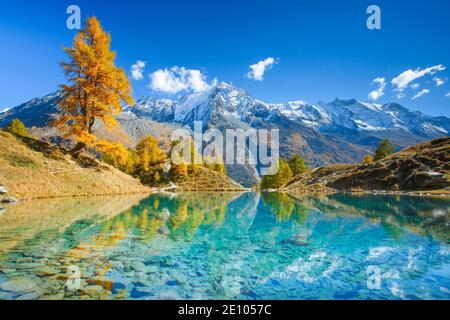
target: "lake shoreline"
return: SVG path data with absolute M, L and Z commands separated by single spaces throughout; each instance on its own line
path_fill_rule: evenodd
M 432 193 L 436 191 L 408 191 L 398 192 L 381 190 L 375 191 L 354 192 L 348 191 L 322 192 L 305 192 L 289 190 L 282 190 L 274 191 L 262 190 L 258 191 L 252 190 L 190 190 L 168 191 L 160 189 L 142 192 L 115 193 L 103 194 L 82 194 L 66 195 L 42 197 L 32 197 L 20 198 L 8 197 L 15 201 L 10 201 L 0 202 L 0 208 L 4 208 L 24 202 L 39 200 L 73 199 L 84 198 L 100 198 L 105 197 L 143 195 L 150 196 L 154 194 L 171 194 L 175 195 L 190 194 L 236 194 L 253 193 L 251 192 L 262 193 L 288 194 L 296 198 L 298 195 L 323 196 L 337 194 L 358 196 L 359 195 L 364 196 L 368 195 L 377 196 L 404 196 L 430 198 L 450 198 L 450 193 Z

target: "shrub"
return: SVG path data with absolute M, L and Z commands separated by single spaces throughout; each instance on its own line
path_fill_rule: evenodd
M 373 157 L 369 155 L 366 155 L 363 160 L 363 164 L 369 164 L 373 163 Z
M 295 154 L 289 161 L 288 159 L 288 164 L 294 176 L 301 174 L 307 171 L 308 171 L 308 167 L 305 163 L 303 157 L 299 154 Z
M 382 159 L 394 153 L 396 148 L 396 146 L 391 142 L 387 139 L 383 140 L 382 140 L 379 145 L 375 152 L 374 160 L 377 161 Z
M 13 119 L 10 124 L 5 127 L 5 130 L 11 133 L 26 137 L 29 137 L 29 133 L 28 130 L 23 123 L 23 122 L 16 118 L 17 119 Z

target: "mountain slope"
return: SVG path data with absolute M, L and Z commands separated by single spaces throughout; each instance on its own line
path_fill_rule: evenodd
M 437 139 L 423 144 L 410 147 L 371 164 L 357 164 L 329 166 L 315 169 L 294 178 L 286 185 L 285 190 L 308 190 L 332 188 L 338 190 L 365 190 L 369 191 L 376 190 L 409 191 L 441 190 L 445 193 L 450 192 L 450 137 Z
M 151 192 L 149 188 L 144 186 L 136 179 L 106 164 L 85 156 L 76 161 L 63 150 L 38 140 L 16 136 L 4 131 L 0 130 L 0 185 L 5 186 L 13 197 L 20 199 L 31 199 L 70 196 L 127 194 L 136 193 L 144 193 Z
M 50 123 L 54 116 L 60 112 L 58 104 L 61 97 L 59 91 L 57 91 L 41 98 L 36 98 L 0 114 L 0 128 L 4 127 L 10 123 L 13 119 L 18 118 L 29 128 L 32 134 L 46 141 L 57 142 L 61 142 L 60 135 L 57 129 L 50 126 Z M 114 142 L 119 142 L 126 147 L 133 147 L 146 135 L 150 134 L 154 136 L 158 136 L 168 140 L 173 129 L 178 127 L 175 125 L 167 125 L 140 117 L 133 113 L 128 112 L 124 112 L 116 116 L 120 126 L 116 127 L 111 130 L 107 130 L 100 122 L 95 125 L 96 133 L 99 138 L 108 140 Z
M 139 100 L 132 106 L 127 106 L 122 114 L 118 115 L 120 126 L 112 131 L 107 131 L 101 126 L 97 126 L 97 132 L 100 137 L 112 141 L 117 141 L 128 147 L 134 146 L 143 136 L 150 134 L 158 138 L 168 148 L 171 133 L 175 128 L 186 127 L 193 128 L 195 121 L 202 121 L 203 129 L 216 128 L 223 132 L 227 129 L 280 129 L 280 153 L 282 157 L 290 157 L 297 153 L 301 153 L 309 166 L 317 167 L 329 164 L 360 162 L 365 155 L 372 153 L 381 140 L 387 138 L 397 145 L 398 150 L 433 139 L 450 135 L 450 119 L 445 117 L 430 117 L 418 112 L 413 112 L 398 104 L 392 103 L 382 105 L 354 100 L 335 100 L 329 103 L 318 102 L 312 105 L 300 100 L 281 104 L 267 103 L 254 98 L 243 90 L 222 82 L 205 91 L 186 95 L 175 100 L 146 97 Z M 51 95 L 33 100 L 0 114 L 0 127 L 7 125 L 13 118 L 20 118 L 38 136 L 53 141 L 58 134 L 54 129 L 47 126 L 51 116 L 59 110 L 57 103 L 59 96 L 58 92 Z M 248 165 L 228 165 L 227 170 L 231 178 L 248 187 L 259 181 L 258 168 Z
M 166 99 L 144 98 L 138 101 L 130 111 L 141 117 L 149 118 L 161 122 L 175 122 L 187 125 L 192 125 L 193 121 L 200 121 L 207 122 L 213 119 L 215 115 L 219 114 L 236 118 L 253 126 L 261 121 L 276 122 L 274 117 L 282 117 L 302 125 L 319 130 L 337 127 L 361 131 L 367 134 L 389 130 L 402 130 L 429 140 L 433 138 L 448 134 L 450 130 L 450 119 L 443 117 L 430 117 L 418 112 L 413 112 L 396 103 L 389 103 L 380 105 L 369 102 L 362 102 L 355 99 L 347 100 L 336 99 L 329 103 L 318 102 L 312 106 L 302 100 L 280 104 L 266 103 L 250 96 L 243 90 L 222 82 L 208 90 L 184 96 L 177 101 Z

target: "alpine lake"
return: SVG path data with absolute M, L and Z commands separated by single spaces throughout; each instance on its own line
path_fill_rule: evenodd
M 0 299 L 242 299 L 255 300 L 276 299 L 450 299 L 450 198 L 388 195 L 294 195 L 283 193 L 249 193 L 190 193 L 56 199 L 24 201 L 0 210 Z

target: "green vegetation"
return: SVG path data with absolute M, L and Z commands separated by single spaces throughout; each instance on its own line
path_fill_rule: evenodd
M 264 190 L 271 189 L 279 189 L 283 187 L 288 183 L 291 178 L 304 173 L 308 171 L 309 169 L 305 163 L 303 157 L 299 154 L 295 154 L 291 159 L 287 160 L 280 159 L 279 164 L 279 168 L 278 172 L 274 175 L 268 176 L 263 176 L 260 187 Z
M 23 122 L 16 118 L 11 121 L 11 123 L 4 128 L 7 131 L 14 134 L 26 137 L 29 137 L 29 133 L 28 130 L 23 123 Z
M 287 161 L 283 160 L 279 160 L 279 168 L 278 172 L 274 175 L 269 176 L 269 175 L 263 177 L 262 181 L 261 182 L 261 189 L 278 189 L 282 187 L 287 184 L 287 183 L 293 176 L 291 169 Z
M 12 153 L 14 154 L 10 154 L 5 157 L 8 162 L 12 165 L 17 167 L 32 168 L 36 168 L 39 166 L 34 160 L 29 157 L 18 154 Z
M 295 176 L 301 174 L 309 170 L 308 166 L 305 163 L 303 157 L 299 154 L 297 154 L 292 157 L 292 158 L 288 160 L 288 163 L 294 177 Z
M 289 220 L 293 220 L 298 224 L 302 224 L 306 222 L 307 218 L 310 208 L 304 205 L 289 195 L 285 193 L 263 193 L 262 196 L 263 203 L 270 211 L 274 215 L 278 221 Z
M 359 164 L 345 164 L 326 166 L 305 173 L 292 179 L 286 189 L 301 192 L 316 190 L 326 191 L 328 193 L 339 191 L 361 192 L 377 190 L 398 192 L 429 193 L 443 195 L 450 186 L 448 160 L 450 156 L 450 137 L 434 140 L 404 149 L 393 156 L 389 156 L 376 161 L 373 165 Z M 393 146 L 384 142 L 378 152 L 380 154 L 390 154 L 393 150 Z
M 383 140 L 382 140 L 379 145 L 375 152 L 374 160 L 377 161 L 382 159 L 394 153 L 396 148 L 396 146 L 391 142 L 387 139 Z

